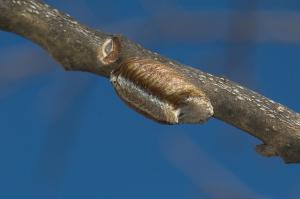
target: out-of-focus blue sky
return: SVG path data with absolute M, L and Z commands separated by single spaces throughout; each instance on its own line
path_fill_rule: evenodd
M 21 37 L 0 31 L 0 198 L 11 199 L 20 198 L 41 199 L 92 198 L 111 199 L 128 198 L 132 199 L 201 198 L 225 199 L 229 198 L 270 199 L 300 199 L 300 165 L 286 165 L 278 158 L 263 158 L 255 153 L 254 147 L 259 141 L 245 133 L 222 122 L 213 119 L 204 125 L 164 126 L 144 118 L 127 107 L 115 94 L 108 80 L 91 74 L 78 72 L 66 72 L 39 47 Z M 163 1 L 141 0 L 111 0 L 107 1 L 85 0 L 48 0 L 47 3 L 73 16 L 80 21 L 94 28 L 115 33 L 122 33 L 148 48 L 176 60 L 214 74 L 227 77 L 255 90 L 295 110 L 300 111 L 299 75 L 300 71 L 300 2 L 295 0 L 262 1 L 256 0 L 247 1 L 235 0 L 169 0 Z

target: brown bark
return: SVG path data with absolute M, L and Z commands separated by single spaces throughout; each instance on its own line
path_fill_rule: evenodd
M 209 98 L 214 110 L 214 117 L 230 124 L 245 131 L 261 140 L 264 144 L 257 146 L 257 152 L 267 156 L 279 155 L 286 163 L 300 163 L 300 115 L 284 106 L 269 99 L 253 91 L 243 87 L 229 80 L 215 76 L 181 64 L 155 53 L 149 51 L 137 44 L 120 35 L 113 35 L 91 29 L 79 23 L 69 16 L 54 9 L 41 1 L 35 0 L 0 0 L 0 29 L 18 34 L 40 45 L 52 55 L 66 70 L 85 71 L 97 74 L 106 77 L 123 62 L 132 57 L 139 57 L 143 59 L 150 59 L 161 62 L 187 78 Z

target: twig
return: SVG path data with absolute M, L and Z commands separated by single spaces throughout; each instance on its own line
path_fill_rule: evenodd
M 276 103 L 253 91 L 243 87 L 229 80 L 217 77 L 193 68 L 186 66 L 147 50 L 135 43 L 120 35 L 113 35 L 94 30 L 80 24 L 68 15 L 64 14 L 42 2 L 37 0 L 0 0 L 0 29 L 18 34 L 38 44 L 48 51 L 66 70 L 75 70 L 91 72 L 105 77 L 109 77 L 112 71 L 116 69 L 125 61 L 133 57 L 150 60 L 163 64 L 187 79 L 200 90 L 204 92 L 213 107 L 214 112 L 213 116 L 247 132 L 261 140 L 264 143 L 256 148 L 258 152 L 266 156 L 271 156 L 278 155 L 287 163 L 300 163 L 300 115 L 280 104 Z

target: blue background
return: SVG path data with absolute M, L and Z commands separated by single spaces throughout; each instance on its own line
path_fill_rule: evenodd
M 115 94 L 108 80 L 88 73 L 66 72 L 41 48 L 18 36 L 0 31 L 0 198 L 6 199 L 21 198 L 41 198 L 45 199 L 68 198 L 98 198 L 105 199 L 128 198 L 132 199 L 201 198 L 272 198 L 276 199 L 287 198 L 296 199 L 300 198 L 300 165 L 286 165 L 278 158 L 264 158 L 255 153 L 254 146 L 260 142 L 247 134 L 218 120 L 213 119 L 204 125 L 164 126 L 144 118 L 127 107 Z M 255 90 L 295 110 L 300 111 L 299 75 L 300 71 L 300 5 L 299 1 L 219 0 L 176 0 L 170 1 L 134 0 L 85 1 L 81 0 L 48 0 L 47 3 L 73 16 L 78 20 L 92 27 L 114 33 L 121 33 L 150 49 L 176 60 L 214 74 L 227 77 Z

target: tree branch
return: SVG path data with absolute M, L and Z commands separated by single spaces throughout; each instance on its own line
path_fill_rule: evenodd
M 253 91 L 243 87 L 229 80 L 212 75 L 176 62 L 149 51 L 137 44 L 120 35 L 114 35 L 94 30 L 80 24 L 68 15 L 64 14 L 37 0 L 0 0 L 0 29 L 18 34 L 38 44 L 48 51 L 66 70 L 86 71 L 107 77 L 125 61 L 133 57 L 159 62 L 187 79 L 207 96 L 213 108 L 214 112 L 213 116 L 247 132 L 261 140 L 264 144 L 257 146 L 256 150 L 261 154 L 267 156 L 279 155 L 286 163 L 300 163 L 300 115 L 284 106 L 269 99 Z

